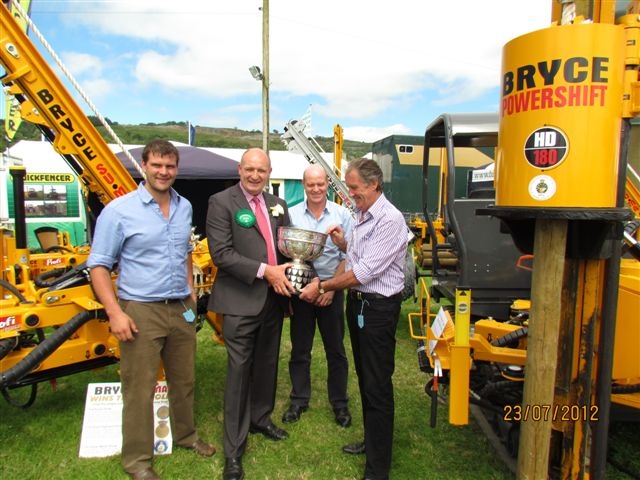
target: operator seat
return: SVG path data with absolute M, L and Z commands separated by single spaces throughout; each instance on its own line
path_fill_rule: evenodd
M 59 246 L 58 235 L 59 231 L 56 227 L 44 226 L 35 229 L 34 232 L 39 243 L 42 251 L 45 252 L 49 251 L 49 250 Z

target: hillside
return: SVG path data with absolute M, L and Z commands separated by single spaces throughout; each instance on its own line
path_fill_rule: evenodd
M 133 125 L 120 124 L 108 121 L 111 127 L 124 144 L 144 144 L 155 138 L 160 138 L 187 143 L 188 140 L 187 127 L 186 122 L 168 122 L 160 124 L 152 123 Z M 217 128 L 196 126 L 195 145 L 202 147 L 237 148 L 242 149 L 262 146 L 262 132 L 258 130 L 248 131 L 232 128 Z M 343 150 L 349 160 L 361 157 L 371 151 L 371 143 L 344 140 Z M 40 132 L 34 125 L 25 122 L 20 127 L 12 143 L 24 139 L 39 140 Z M 281 133 L 274 129 L 269 136 L 269 150 L 285 150 L 286 148 L 281 139 Z M 316 136 L 315 139 L 325 152 L 334 152 L 334 137 L 322 137 Z M 95 117 L 89 117 L 107 143 L 114 143 L 106 130 Z M 3 134 L 0 139 L 0 151 L 4 151 L 9 144 Z M 1 124 L 4 125 L 4 120 L 0 120 Z

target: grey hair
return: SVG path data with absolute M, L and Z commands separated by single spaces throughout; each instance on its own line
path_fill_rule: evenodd
M 364 183 L 369 185 L 377 181 L 377 191 L 383 191 L 383 173 L 378 163 L 370 159 L 361 158 L 350 161 L 347 167 L 345 174 L 347 174 L 352 171 L 356 171 Z

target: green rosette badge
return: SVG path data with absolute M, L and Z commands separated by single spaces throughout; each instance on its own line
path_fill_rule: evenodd
M 236 212 L 235 216 L 235 220 L 237 224 L 245 228 L 253 227 L 256 223 L 256 218 L 253 212 L 249 209 L 241 209 Z

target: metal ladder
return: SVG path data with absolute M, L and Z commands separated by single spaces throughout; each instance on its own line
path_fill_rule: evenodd
M 294 141 L 298 150 L 302 153 L 311 164 L 318 164 L 323 167 L 328 177 L 330 186 L 342 200 L 342 204 L 350 210 L 351 214 L 355 217 L 355 210 L 353 202 L 349 195 L 348 190 L 346 186 L 322 157 L 319 151 L 301 131 L 297 124 L 302 124 L 304 129 L 304 123 L 293 120 L 288 122 L 285 128 L 285 132 L 282 136 L 282 140 L 287 146 L 289 150 L 293 150 L 288 143 Z

